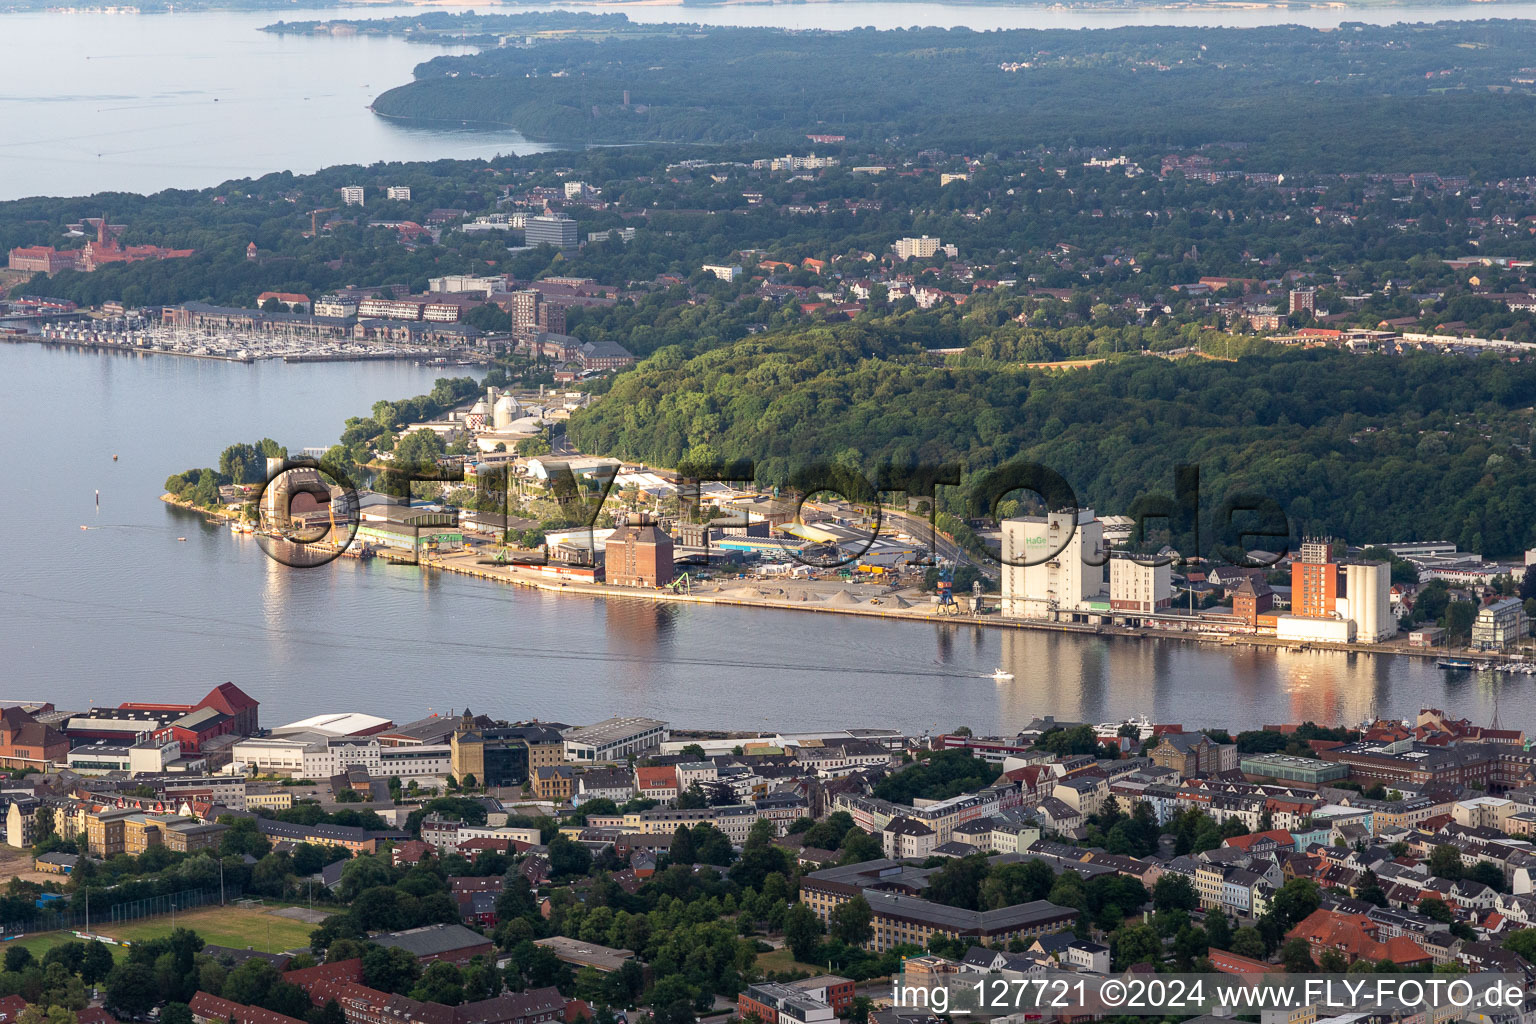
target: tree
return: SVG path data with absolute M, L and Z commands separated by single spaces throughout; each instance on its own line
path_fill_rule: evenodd
M 1288 973 L 1305 973 L 1315 971 L 1316 966 L 1312 959 L 1309 945 L 1305 939 L 1295 938 L 1285 942 L 1280 951 L 1281 961 Z
M 160 995 L 155 983 L 154 972 L 148 967 L 139 963 L 127 962 L 115 966 L 107 977 L 104 1006 L 117 1016 L 138 1017 L 144 1014 L 159 1001 Z
M 563 880 L 586 874 L 591 869 L 592 859 L 591 854 L 586 848 L 562 835 L 557 835 L 548 842 L 548 852 L 551 877 L 557 880 Z
M 998 909 L 1047 898 L 1054 883 L 1055 875 L 1050 866 L 1037 858 L 1026 862 L 999 865 L 991 870 L 981 885 L 978 898 L 981 909 Z
M 17 1024 L 76 1024 L 76 1016 L 69 1007 L 58 1005 L 45 1005 L 35 1004 L 26 1007 L 17 1017 Z
M 1529 962 L 1536 963 L 1536 929 L 1530 928 L 1523 928 L 1511 932 L 1504 940 L 1503 947 L 1520 956 Z
M 986 855 L 977 853 L 965 857 L 948 859 L 938 871 L 929 876 L 925 898 L 948 906 L 971 910 L 980 909 L 980 898 L 981 886 L 988 876 L 990 866 Z
M 1456 847 L 1448 845 L 1437 845 L 1432 849 L 1428 866 L 1430 873 L 1437 877 L 1449 880 L 1456 880 L 1462 878 L 1464 870 L 1460 852 Z
M 1255 959 L 1263 959 L 1268 953 L 1262 936 L 1257 929 L 1251 926 L 1244 926 L 1233 931 L 1228 949 L 1231 953 Z
M 446 453 L 446 447 L 442 439 L 433 431 L 424 428 L 410 432 L 399 439 L 394 448 L 394 461 L 402 465 L 420 467 L 430 467 Z
M 1269 914 L 1282 934 L 1288 931 L 1318 908 L 1320 901 L 1320 891 L 1315 882 L 1304 878 L 1295 878 L 1284 883 L 1276 892 L 1271 902 Z
M 683 864 L 694 864 L 697 860 L 697 853 L 692 830 L 681 824 L 675 831 L 673 841 L 668 850 L 668 858 L 672 863 Z
M 1355 892 L 1355 898 L 1373 904 L 1379 907 L 1387 907 L 1388 901 L 1384 889 L 1380 886 L 1378 876 L 1368 868 L 1362 875 Z M 1502 874 L 1499 879 L 1502 883 Z
M 1146 962 L 1155 963 L 1161 960 L 1163 955 L 1162 941 L 1150 924 L 1123 925 L 1110 934 L 1110 943 L 1114 968 L 1121 971 L 1134 964 Z
M 13 945 L 6 949 L 4 957 L 4 970 L 9 973 L 19 973 L 25 970 L 33 964 L 34 960 L 31 950 L 23 946 Z
M 1198 895 L 1190 878 L 1184 874 L 1163 873 L 1154 885 L 1152 897 L 1155 909 L 1159 911 L 1176 910 L 1192 911 L 1198 907 Z
M 868 902 L 861 894 L 839 904 L 830 914 L 830 930 L 833 937 L 850 946 L 861 946 L 873 936 L 872 919 L 872 910 Z
M 1205 928 L 1210 946 L 1219 949 L 1229 949 L 1233 935 L 1230 922 L 1225 913 L 1218 907 L 1209 911 L 1206 917 Z
M 1419 901 L 1417 908 L 1420 913 L 1432 920 L 1448 924 L 1455 920 L 1454 914 L 1450 907 L 1441 899 L 1434 897 L 1424 897 Z
M 786 942 L 797 961 L 808 963 L 815 963 L 823 931 L 821 923 L 814 912 L 804 903 L 796 902 L 789 910 L 785 917 L 784 932 Z
M 105 979 L 112 969 L 114 962 L 112 955 L 104 943 L 96 940 L 86 943 L 79 974 L 87 985 L 94 985 Z
M 851 828 L 844 834 L 840 847 L 841 856 L 839 860 L 839 864 L 852 864 L 878 859 L 883 855 L 883 850 L 879 839 L 859 828 Z

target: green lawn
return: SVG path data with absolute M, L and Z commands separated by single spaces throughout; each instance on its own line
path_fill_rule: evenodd
M 315 925 L 274 915 L 271 908 L 250 908 L 228 906 L 207 908 L 175 914 L 174 925 L 195 930 L 207 943 L 238 948 L 252 947 L 260 951 L 273 952 L 307 946 Z M 98 933 L 128 942 L 143 941 L 168 935 L 172 929 L 172 918 L 168 915 L 120 925 L 108 924 L 92 928 Z M 60 931 L 35 935 L 14 941 L 32 951 L 39 958 L 54 945 L 74 940 L 72 932 Z M 118 958 L 126 955 L 125 946 L 109 946 Z M 12 943 L 4 943 L 2 948 L 8 948 Z
M 825 967 L 799 962 L 795 960 L 790 949 L 787 947 L 766 953 L 759 953 L 756 962 L 759 969 L 765 972 L 777 972 L 802 971 L 814 975 L 825 973 Z

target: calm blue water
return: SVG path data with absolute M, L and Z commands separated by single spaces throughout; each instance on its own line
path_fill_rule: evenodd
M 395 364 L 243 364 L 74 352 L 0 343 L 0 463 L 7 497 L 0 505 L 0 699 L 50 699 L 60 706 L 198 697 L 217 681 L 233 680 L 265 703 L 264 720 L 274 724 L 326 711 L 357 710 L 403 720 L 468 704 L 477 712 L 583 722 L 623 713 L 653 715 L 676 723 L 749 729 L 883 725 L 915 731 L 969 725 L 980 732 L 1010 731 L 1040 714 L 1099 721 L 1146 713 L 1158 721 L 1242 727 L 1302 719 L 1354 723 L 1372 712 L 1409 717 L 1425 703 L 1488 721 L 1499 686 L 1501 723 L 1536 729 L 1532 681 L 1449 680 L 1426 662 L 1336 654 L 1214 650 L 1169 642 L 1117 641 L 964 627 L 851 620 L 811 613 L 671 606 L 534 593 L 347 558 L 318 569 L 290 569 L 266 559 L 254 541 L 159 502 L 165 477 L 190 466 L 211 465 L 227 443 L 270 436 L 294 448 L 331 443 L 345 419 L 384 397 L 405 397 L 430 388 L 432 371 Z M 986 678 L 1001 664 L 1017 677 L 1004 685 Z
M 194 188 L 285 169 L 303 173 L 334 164 L 483 157 L 541 150 L 515 132 L 469 132 L 408 128 L 376 118 L 367 108 L 375 96 L 410 79 L 413 66 L 442 52 L 464 52 L 383 38 L 280 36 L 258 30 L 273 21 L 397 16 L 422 8 L 361 5 L 345 9 L 121 15 L 44 13 L 0 15 L 0 50 L 6 71 L 0 89 L 0 200 L 36 195 L 85 195 L 103 191 L 155 192 L 167 188 Z M 1245 26 L 1295 24 L 1331 29 L 1345 22 L 1381 23 L 1536 16 L 1536 3 L 1526 1 L 1442 5 L 1166 8 L 1153 3 L 1075 10 L 1035 4 L 955 4 L 882 0 L 826 0 L 814 3 L 759 3 L 685 7 L 634 3 L 506 5 L 478 9 L 496 11 L 565 9 L 622 11 L 635 21 L 832 29 L 923 26 L 998 28 L 1108 28 L 1128 25 Z

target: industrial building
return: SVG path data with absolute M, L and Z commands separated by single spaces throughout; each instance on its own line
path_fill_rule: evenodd
M 636 587 L 662 587 L 672 583 L 675 577 L 673 540 L 643 513 L 637 521 L 616 529 L 607 541 L 604 554 L 605 576 L 608 585 Z
M 625 760 L 628 756 L 651 750 L 667 740 L 669 736 L 667 723 L 644 717 L 629 716 L 611 718 L 595 724 L 566 731 L 563 735 L 566 761 L 593 763 Z
M 1039 516 L 1018 517 L 1002 520 L 1002 613 L 1006 616 L 1046 619 L 1088 608 L 1090 601 L 1099 601 L 1107 612 L 1109 606 L 1104 597 L 1104 567 L 1109 558 L 1103 540 L 1103 530 L 1092 509 L 1066 509 Z
M 1390 599 L 1390 563 L 1357 561 L 1341 564 L 1334 561 L 1329 538 L 1314 538 L 1306 540 L 1292 566 L 1291 614 L 1275 616 L 1276 639 L 1301 642 L 1377 643 L 1394 637 L 1398 631 L 1398 621 Z

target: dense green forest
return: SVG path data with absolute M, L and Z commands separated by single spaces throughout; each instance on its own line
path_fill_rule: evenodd
M 1297 536 L 1317 531 L 1368 544 L 1402 538 L 1446 538 L 1491 555 L 1510 555 L 1536 544 L 1529 510 L 1536 501 L 1536 467 L 1529 454 L 1536 365 L 1424 355 L 1394 359 L 1362 358 L 1332 351 L 1256 351 L 1232 361 L 1135 357 L 1067 373 L 1038 372 L 963 355 L 939 366 L 898 340 L 899 328 L 874 322 L 757 336 L 689 358 L 679 348 L 665 347 L 615 383 L 605 400 L 573 417 L 568 432 L 579 448 L 672 467 L 683 461 L 753 460 L 760 483 L 783 482 L 809 461 L 828 460 L 872 475 L 883 464 L 959 462 L 970 484 L 985 471 L 1015 460 L 1033 460 L 1063 475 L 1081 500 L 1105 513 L 1125 513 L 1142 496 L 1172 493 L 1175 464 L 1198 464 L 1206 517 L 1233 491 L 1259 491 L 1281 503 Z M 962 506 L 963 488 L 948 490 L 954 507 Z
M 836 133 L 863 144 L 893 137 L 939 146 L 1093 145 L 1230 143 L 1246 147 L 1251 165 L 1278 172 L 1434 167 L 1452 155 L 1482 174 L 1524 173 L 1536 126 L 1536 101 L 1523 70 L 1536 46 L 1536 26 L 1521 21 L 1380 26 L 1352 25 L 1328 32 L 1292 27 L 1240 29 L 1128 28 L 1097 31 L 920 29 L 817 32 L 679 26 L 669 35 L 641 25 L 622 31 L 605 22 L 601 38 L 578 34 L 428 61 L 416 69 L 416 81 L 378 96 L 373 109 L 390 117 L 510 126 L 532 137 L 572 143 L 802 141 L 808 133 Z M 460 19 L 464 31 L 519 33 L 518 15 Z

